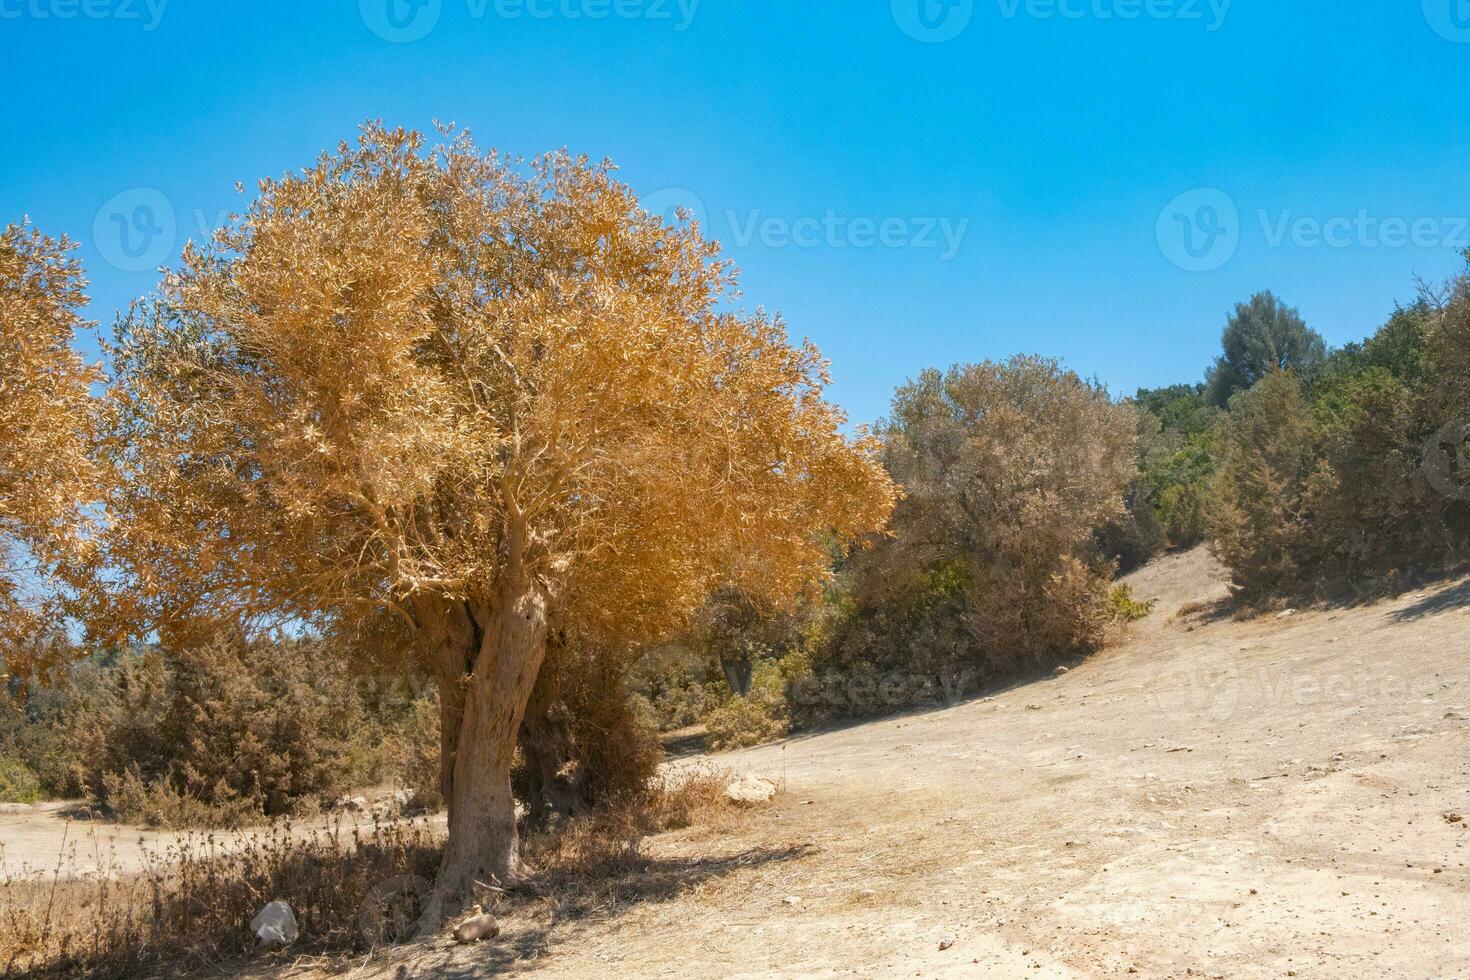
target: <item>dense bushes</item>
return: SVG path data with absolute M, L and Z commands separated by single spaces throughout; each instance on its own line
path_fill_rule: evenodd
M 852 607 L 833 625 L 831 643 L 813 652 L 817 671 L 836 665 L 846 672 L 903 672 L 931 677 L 998 677 L 1034 669 L 1095 647 L 1102 638 L 1111 568 L 1099 555 L 1094 532 L 1122 514 L 1124 493 L 1135 476 L 1136 415 L 1130 407 L 1112 403 L 1104 390 L 1045 358 L 1019 357 L 1006 362 L 956 366 L 945 373 L 929 370 L 897 391 L 891 417 L 881 428 L 887 464 L 907 495 L 894 514 L 891 537 L 854 561 Z
M 170 657 L 156 650 L 94 655 L 73 667 L 63 688 L 6 697 L 0 705 L 0 752 L 31 771 L 43 796 L 83 796 L 102 810 L 127 820 L 158 825 L 236 824 L 249 820 L 317 809 L 352 788 L 392 777 L 395 763 L 407 750 L 414 712 L 393 690 L 378 691 L 343 668 L 341 653 L 313 639 L 244 640 L 224 636 L 184 656 Z
M 1470 292 L 1463 277 L 1453 282 L 1441 302 L 1426 299 L 1399 311 L 1372 338 L 1337 351 L 1308 379 L 1278 371 L 1233 399 L 1223 438 L 1223 465 L 1215 486 L 1214 527 L 1216 551 L 1229 568 L 1237 591 L 1248 599 L 1307 594 L 1337 596 L 1384 588 L 1470 559 L 1470 505 L 1459 491 L 1470 484 L 1465 430 L 1452 424 L 1468 411 L 1465 368 L 1470 367 Z

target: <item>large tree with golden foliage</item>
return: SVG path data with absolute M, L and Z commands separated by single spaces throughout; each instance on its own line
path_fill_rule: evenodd
M 439 681 L 449 840 L 426 923 L 461 901 L 474 882 L 513 879 L 519 871 L 509 773 L 518 730 L 552 629 L 565 622 L 602 641 L 634 645 L 676 629 L 714 589 L 728 583 L 765 596 L 792 596 L 825 572 L 832 539 L 849 542 L 883 525 L 894 493 L 869 444 L 843 438 L 841 413 L 822 398 L 826 364 L 811 344 L 791 345 L 779 320 L 729 311 L 734 272 L 695 228 L 662 223 L 602 166 L 559 153 L 525 164 L 480 151 L 461 133 L 430 149 L 417 134 L 372 127 L 301 174 L 262 182 L 257 200 L 203 248 L 190 248 L 155 300 L 133 312 L 114 345 L 113 427 L 124 477 L 111 503 L 111 555 L 121 577 L 113 614 L 171 635 L 219 621 L 305 620 L 389 658 L 411 650 Z
M 94 416 L 90 386 L 101 378 L 70 345 L 83 322 L 78 312 L 84 301 L 85 282 L 70 243 L 51 239 L 25 223 L 0 230 L 0 667 L 17 674 L 46 673 L 57 645 L 46 642 L 59 628 L 66 591 L 62 584 L 76 572 L 89 547 L 87 502 L 94 500 L 98 482 L 90 454 Z

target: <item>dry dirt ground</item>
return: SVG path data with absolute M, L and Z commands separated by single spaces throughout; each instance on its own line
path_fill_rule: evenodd
M 785 787 L 773 804 L 729 825 L 664 834 L 649 844 L 655 867 L 642 898 L 569 920 L 510 921 L 503 940 L 470 948 L 434 943 L 399 948 L 339 967 L 338 974 L 367 977 L 477 977 L 500 971 L 546 976 L 800 977 L 1470 977 L 1470 833 L 1460 815 L 1470 816 L 1470 579 L 1449 582 L 1378 604 L 1235 620 L 1214 607 L 1225 594 L 1218 570 L 1201 551 L 1167 558 L 1130 577 L 1136 596 L 1158 598 L 1154 612 L 1113 647 L 1062 676 L 951 707 L 817 734 L 712 759 L 722 767 L 770 776 Z M 285 974 L 313 974 L 320 965 L 281 963 Z

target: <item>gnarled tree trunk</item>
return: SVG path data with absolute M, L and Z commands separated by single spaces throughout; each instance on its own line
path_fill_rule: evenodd
M 547 631 L 547 598 L 534 583 L 504 585 L 492 610 L 467 609 L 450 614 L 445 640 L 467 645 L 442 651 L 442 666 L 452 666 L 457 657 L 468 654 L 466 670 L 457 677 L 445 669 L 440 672 L 444 794 L 448 809 L 448 840 L 434 888 L 426 901 L 420 923 L 421 931 L 432 932 L 467 903 L 477 883 L 513 883 L 521 872 L 510 771 L 523 716 L 544 657 Z
M 539 818 L 557 817 L 567 818 L 585 815 L 592 809 L 584 766 L 578 756 L 570 711 L 562 695 L 562 684 L 565 650 L 553 641 L 537 678 L 523 721 L 519 742 L 526 768 L 523 778 L 526 805 Z

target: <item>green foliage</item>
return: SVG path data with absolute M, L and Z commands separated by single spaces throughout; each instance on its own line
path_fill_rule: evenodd
M 1218 475 L 1214 527 L 1215 550 L 1230 571 L 1237 591 L 1253 597 L 1289 590 L 1299 579 L 1305 530 L 1302 521 L 1302 500 L 1312 465 L 1311 418 L 1298 380 L 1289 372 L 1277 371 L 1232 399 L 1230 419 L 1225 428 L 1221 468 Z
M 247 641 L 226 636 L 170 662 L 153 653 L 123 665 L 109 699 L 99 707 L 103 723 L 84 737 L 82 785 L 95 801 L 117 815 L 159 823 L 173 822 L 192 809 L 152 805 L 172 796 L 217 809 L 232 823 L 248 814 L 269 817 L 312 808 L 358 784 L 367 774 L 355 763 L 353 747 L 368 725 L 351 676 L 331 649 L 315 640 Z M 129 803 L 145 803 L 143 813 L 131 809 Z
M 413 812 L 430 812 L 439 810 L 443 804 L 440 761 L 440 710 L 437 695 L 429 694 L 413 701 L 401 722 L 390 734 L 386 743 L 395 786 L 408 793 L 408 809 Z
M 672 645 L 654 650 L 643 656 L 630 669 L 626 683 L 635 710 L 659 731 L 672 731 L 701 723 L 707 714 L 720 704 L 729 688 L 713 657 L 682 645 Z
M 1301 377 L 1309 377 L 1322 363 L 1326 355 L 1325 343 L 1319 334 L 1309 328 L 1295 309 L 1281 304 L 1270 291 L 1255 294 L 1247 303 L 1237 304 L 1222 335 L 1222 352 L 1208 373 L 1206 397 L 1216 407 L 1225 407 L 1236 393 L 1250 389 L 1272 372 L 1289 370 Z
M 42 799 L 42 788 L 40 780 L 35 773 L 18 758 L 5 754 L 0 754 L 0 803 L 27 803 Z
M 1131 622 L 1140 620 L 1146 617 L 1152 612 L 1154 604 L 1152 601 L 1139 601 L 1134 598 L 1130 586 L 1123 583 L 1114 587 L 1109 593 L 1107 603 L 1108 614 L 1112 619 L 1123 622 Z
M 756 662 L 752 675 L 751 688 L 745 696 L 733 695 L 708 715 L 706 722 L 710 747 L 719 750 L 744 747 L 783 737 L 789 732 L 789 712 L 786 698 L 787 676 L 775 660 L 764 659 Z
M 814 651 L 818 672 L 834 665 L 849 675 L 875 675 L 894 689 L 923 690 L 920 679 L 998 678 L 1043 667 L 1095 647 L 1101 641 L 1111 566 L 1098 552 L 1095 534 L 1102 525 L 1124 517 L 1124 495 L 1137 473 L 1138 414 L 1130 407 L 1113 403 L 1104 390 L 1043 357 L 1017 357 L 1005 362 L 958 365 L 946 372 L 928 371 L 897 390 L 890 419 L 881 427 L 886 463 L 907 494 L 893 516 L 893 536 L 853 562 L 853 610 L 837 624 L 831 651 Z

